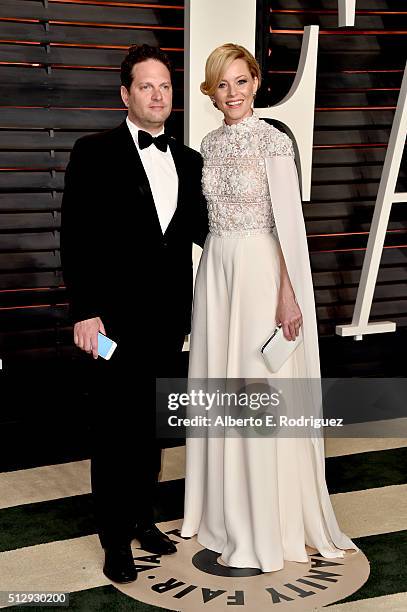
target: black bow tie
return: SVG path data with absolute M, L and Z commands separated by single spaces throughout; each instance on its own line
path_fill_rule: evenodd
M 140 149 L 148 148 L 153 143 L 157 148 L 163 152 L 167 152 L 168 140 L 168 136 L 164 133 L 158 136 L 159 137 L 154 137 L 149 133 L 140 129 L 138 132 L 138 141 Z

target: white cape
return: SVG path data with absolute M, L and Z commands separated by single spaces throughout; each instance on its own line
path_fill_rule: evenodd
M 317 417 L 322 415 L 322 396 L 317 323 L 311 270 L 297 169 L 293 158 L 289 156 L 274 156 L 265 160 L 273 212 L 279 240 L 289 276 L 295 295 L 303 316 L 303 330 L 306 372 L 305 377 L 311 381 L 309 388 L 312 395 L 312 413 Z M 321 505 L 334 543 L 339 546 L 347 545 L 357 548 L 339 529 L 333 510 L 327 489 L 321 486 Z M 325 460 L 324 441 L 321 436 L 312 437 L 314 447 L 318 481 L 321 483 L 325 481 Z
M 312 279 L 307 242 L 298 177 L 296 166 L 293 158 L 288 156 L 275 156 L 265 160 L 273 211 L 279 240 L 292 286 L 303 316 L 303 332 L 305 341 L 307 378 L 320 378 L 320 367 L 317 326 Z

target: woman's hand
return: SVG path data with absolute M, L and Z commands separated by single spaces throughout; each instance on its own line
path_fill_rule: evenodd
M 280 292 L 278 302 L 276 314 L 276 325 L 281 324 L 283 329 L 284 337 L 288 340 L 295 340 L 299 333 L 300 328 L 302 324 L 302 313 L 295 299 L 294 293 L 292 291 L 288 292 Z

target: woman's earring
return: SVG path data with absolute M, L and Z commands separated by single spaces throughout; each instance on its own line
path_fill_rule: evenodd
M 253 99 L 257 98 L 256 97 L 256 93 L 258 92 L 253 92 Z
M 217 108 L 218 108 L 216 102 L 214 98 L 211 98 L 211 100 L 213 104 L 214 107 Z

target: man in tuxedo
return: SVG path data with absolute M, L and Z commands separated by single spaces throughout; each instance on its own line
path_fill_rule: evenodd
M 143 45 L 131 47 L 121 66 L 121 96 L 129 112 L 126 120 L 113 130 L 80 138 L 74 145 L 66 172 L 62 209 L 61 254 L 65 282 L 69 293 L 75 344 L 95 358 L 96 385 L 93 420 L 94 440 L 91 464 L 92 492 L 100 541 L 105 551 L 104 574 L 112 580 L 121 583 L 134 581 L 137 575 L 130 547 L 132 538 L 137 538 L 142 549 L 158 554 L 170 554 L 176 551 L 174 543 L 154 525 L 153 495 L 161 465 L 161 451 L 155 433 L 155 376 L 177 376 L 176 358 L 181 352 L 185 336 L 190 330 L 192 291 L 192 242 L 203 245 L 208 230 L 206 205 L 201 192 L 202 159 L 198 153 L 168 137 L 164 130 L 164 124 L 172 109 L 171 67 L 167 56 L 158 48 Z M 98 331 L 116 341 L 118 346 L 110 360 L 97 359 Z

